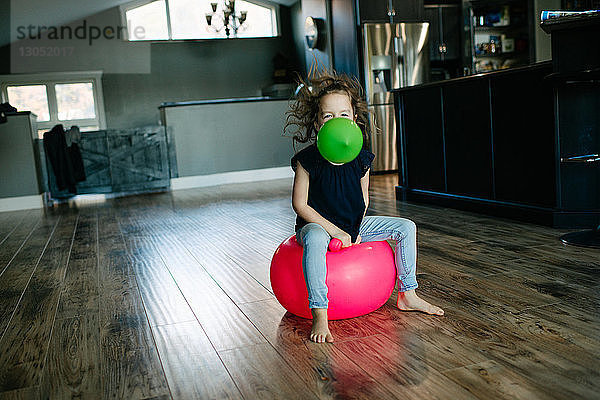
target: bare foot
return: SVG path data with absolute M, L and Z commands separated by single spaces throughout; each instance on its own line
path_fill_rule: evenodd
M 417 296 L 415 290 L 410 290 L 410 291 L 398 293 L 397 307 L 401 310 L 406 311 L 420 311 L 428 314 L 437 315 L 444 315 L 443 309 L 429 303 Z
M 310 340 L 317 343 L 329 342 L 329 343 L 333 342 L 333 337 L 329 330 L 328 326 L 327 309 L 321 309 L 315 308 L 311 310 L 313 318 L 313 323 L 310 336 Z

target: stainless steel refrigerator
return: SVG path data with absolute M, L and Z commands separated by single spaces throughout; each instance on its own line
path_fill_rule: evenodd
M 429 74 L 429 56 L 428 41 L 429 23 L 366 23 L 362 25 L 362 29 L 364 44 L 364 70 L 366 95 L 369 108 L 371 124 L 371 148 L 376 157 L 371 170 L 377 172 L 397 170 L 398 166 L 396 143 L 396 126 L 393 96 L 388 90 L 425 83 Z

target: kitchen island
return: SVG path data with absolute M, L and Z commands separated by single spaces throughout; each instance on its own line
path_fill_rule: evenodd
M 599 173 L 582 170 L 585 166 L 581 163 L 566 174 L 561 169 L 561 160 L 577 154 L 566 154 L 563 141 L 577 142 L 585 139 L 575 137 L 565 138 L 559 131 L 559 122 L 565 118 L 557 106 L 557 88 L 568 83 L 553 80 L 553 62 L 545 62 L 524 67 L 459 78 L 394 90 L 398 127 L 399 183 L 396 189 L 398 198 L 432 203 L 559 227 L 593 227 L 600 217 Z M 597 146 L 597 128 L 572 118 L 571 124 L 584 123 L 579 133 L 590 136 L 593 146 Z

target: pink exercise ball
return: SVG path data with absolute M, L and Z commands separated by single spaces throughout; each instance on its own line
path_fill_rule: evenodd
M 326 256 L 327 270 L 326 283 L 328 287 L 328 319 L 333 320 L 351 318 L 367 314 L 379 308 L 387 301 L 394 289 L 396 274 L 394 252 L 386 241 L 376 241 L 363 243 L 342 249 L 336 252 L 328 251 Z M 282 306 L 291 313 L 304 318 L 312 318 L 308 303 L 308 295 L 302 268 L 302 256 L 303 248 L 297 243 L 295 234 L 282 243 L 276 250 L 271 263 L 270 272 L 271 286 L 276 297 Z

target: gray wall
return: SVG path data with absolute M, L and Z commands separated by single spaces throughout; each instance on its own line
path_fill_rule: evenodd
M 288 166 L 293 153 L 291 138 L 282 136 L 285 119 L 285 112 L 288 108 L 288 101 L 255 101 L 246 102 L 168 107 L 164 108 L 166 125 L 171 131 L 175 144 L 179 177 L 191 176 L 266 168 Z
M 310 71 L 310 66 L 317 62 L 320 69 L 330 69 L 332 65 L 331 58 L 332 48 L 331 37 L 330 17 L 328 7 L 328 2 L 325 0 L 301 0 L 302 21 L 309 16 L 324 20 L 325 24 L 324 31 L 322 32 L 325 36 L 320 49 L 309 50 L 307 46 L 303 44 L 305 51 L 306 68 Z M 304 42 L 304 35 L 302 35 L 302 39 Z
M 227 40 L 169 43 L 153 43 L 151 47 L 151 74 L 105 74 L 103 78 L 103 87 L 107 124 L 108 128 L 126 128 L 157 123 L 159 119 L 158 106 L 163 102 L 169 102 L 255 96 L 260 95 L 263 87 L 272 84 L 273 65 L 272 60 L 278 51 L 295 60 L 293 45 L 290 38 L 280 38 Z
M 540 62 L 550 60 L 552 59 L 551 44 L 551 36 L 542 30 L 539 24 L 540 15 L 542 10 L 561 10 L 561 0 L 534 0 L 534 13 L 533 18 L 535 26 L 535 62 Z
M 108 128 L 127 128 L 157 123 L 160 119 L 158 107 L 162 102 L 169 102 L 255 96 L 260 95 L 263 87 L 272 84 L 273 66 L 273 57 L 279 52 L 288 58 L 294 67 L 298 64 L 292 33 L 290 9 L 284 6 L 280 6 L 280 37 L 231 40 L 186 41 L 167 43 L 155 42 L 151 44 L 151 74 L 105 74 L 103 78 L 103 89 L 107 124 Z
M 6 74 L 10 72 L 10 58 L 8 55 L 9 50 L 10 34 L 11 23 L 10 19 L 11 15 L 10 13 L 11 9 L 11 0 L 0 0 L 0 70 L 2 74 Z
M 163 42 L 128 42 L 116 40 L 97 40 L 90 47 L 86 40 L 52 41 L 48 44 L 74 47 L 73 57 L 55 57 L 52 61 L 25 63 L 18 65 L 30 73 L 41 72 L 93 70 L 103 70 L 103 89 L 107 128 L 111 129 L 128 128 L 156 124 L 159 119 L 158 106 L 163 102 L 251 96 L 260 95 L 262 88 L 271 84 L 274 70 L 272 59 L 279 51 L 288 58 L 295 69 L 300 69 L 292 32 L 290 7 L 280 6 L 280 37 L 231 40 L 218 40 Z M 119 8 L 113 8 L 85 18 L 88 25 L 105 26 L 121 26 Z M 14 66 L 22 63 L 10 58 L 10 46 L 0 47 L 0 74 L 11 74 L 9 58 Z M 8 21 L 10 0 L 0 0 L 0 4 L 6 5 L 0 21 Z M 24 45 L 38 45 L 46 42 L 40 40 L 20 43 Z M 80 26 L 82 21 L 73 21 L 72 26 Z M 10 30 L 1 27 L 4 36 Z
M 13 43 L 10 49 L 10 73 L 32 73 L 101 70 L 107 73 L 150 73 L 150 42 L 124 40 L 124 32 L 117 28 L 122 25 L 120 12 L 118 7 L 113 7 L 99 13 L 88 16 L 81 20 L 74 21 L 64 26 L 71 29 L 72 37 L 65 31 L 64 35 L 60 33 L 60 26 L 51 25 L 51 28 L 59 29 L 56 35 L 47 35 L 45 31 L 32 38 L 27 37 L 28 25 L 20 25 L 12 26 Z M 104 38 L 98 30 L 99 38 L 94 39 L 87 29 L 93 28 L 101 30 L 108 27 L 112 28 L 114 32 L 112 38 Z M 40 49 L 53 50 L 47 55 L 28 55 L 23 53 L 29 48 L 32 52 Z M 37 34 L 36 24 L 31 21 L 33 34 Z M 17 39 L 22 35 L 27 35 L 22 39 Z M 15 8 L 13 3 L 13 12 Z
M 36 159 L 32 135 L 33 131 L 30 119 L 33 116 L 29 113 L 19 113 L 21 114 L 7 116 L 7 122 L 0 125 L 0 198 L 37 195 L 41 193 L 38 182 L 38 176 L 36 166 Z
M 302 10 L 302 5 L 301 1 L 299 1 L 290 7 L 292 33 L 295 47 L 295 54 L 298 61 L 298 68 L 302 75 L 305 76 L 307 70 L 306 65 L 305 48 L 306 48 L 304 32 L 304 20 Z

